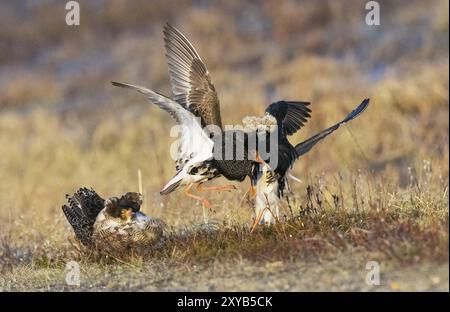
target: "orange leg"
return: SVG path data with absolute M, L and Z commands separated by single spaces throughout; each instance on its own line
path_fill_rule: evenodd
M 254 187 L 250 178 L 250 182 L 251 184 L 249 189 L 247 189 L 247 190 L 244 194 L 240 202 L 241 204 L 245 199 L 248 194 L 251 197 L 249 198 L 254 198 L 256 195 L 256 190 L 255 185 Z
M 214 208 L 213 207 L 211 203 L 206 199 L 202 197 L 195 195 L 191 193 L 190 192 L 191 187 L 192 189 L 193 184 L 191 183 L 185 188 L 184 193 L 186 196 L 190 197 L 199 201 L 201 201 L 202 204 L 210 209 Z
M 262 210 L 258 216 L 255 216 L 255 220 L 251 228 L 250 234 L 251 232 L 252 234 L 254 230 L 259 223 L 265 211 L 265 210 L 266 209 Z
M 249 195 L 251 197 L 255 197 L 256 195 L 256 188 L 252 185 L 251 185 L 244 194 L 243 197 L 242 201 L 244 200 L 247 195 Z
M 256 197 L 256 187 L 252 185 L 251 185 L 248 191 L 247 191 L 249 194 L 251 198 Z
M 230 184 L 231 185 L 213 186 L 204 186 L 201 184 L 199 184 L 196 189 L 201 192 L 202 191 L 214 190 L 221 191 L 228 191 L 235 190 L 236 188 L 235 186 Z

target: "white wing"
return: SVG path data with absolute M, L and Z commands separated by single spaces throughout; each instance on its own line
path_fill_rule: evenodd
M 178 171 L 182 169 L 187 162 L 193 159 L 200 162 L 212 158 L 213 154 L 212 152 L 214 143 L 203 130 L 201 126 L 201 122 L 199 117 L 197 117 L 177 102 L 158 93 L 144 87 L 134 85 L 115 82 L 112 82 L 113 85 L 121 87 L 133 89 L 145 95 L 150 101 L 169 113 L 180 126 L 181 137 L 179 142 L 177 159 L 176 162 Z

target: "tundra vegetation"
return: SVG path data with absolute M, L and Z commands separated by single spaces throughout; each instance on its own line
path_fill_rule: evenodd
M 202 1 L 121 1 L 81 1 L 79 27 L 64 24 L 65 8 L 61 1 L 13 1 L 0 3 L 0 173 L 0 290 L 368 290 L 448 290 L 449 184 L 449 115 L 448 0 L 380 1 L 380 26 L 365 25 L 365 1 L 270 1 L 264 2 L 220 1 L 208 4 Z M 368 110 L 359 118 L 331 135 L 296 163 L 292 172 L 302 183 L 292 181 L 291 206 L 283 205 L 280 222 L 271 227 L 258 227 L 251 233 L 252 207 L 243 196 L 250 183 L 237 184 L 237 191 L 207 194 L 216 207 L 208 214 L 209 224 L 204 226 L 202 207 L 179 192 L 160 198 L 159 190 L 175 172 L 170 153 L 172 119 L 137 94 L 111 87 L 110 80 L 130 81 L 170 95 L 170 90 L 161 31 L 167 20 L 187 34 L 206 63 L 220 96 L 223 124 L 237 124 L 245 115 L 260 115 L 270 102 L 281 99 L 311 101 L 312 118 L 291 140 L 296 143 L 340 120 L 365 97 L 372 99 Z M 163 220 L 169 225 L 164 241 L 145 255 L 100 255 L 81 248 L 60 209 L 66 194 L 86 185 L 105 197 L 139 190 L 138 171 L 141 177 L 144 199 L 143 212 Z M 80 287 L 66 285 L 66 262 L 77 261 L 80 266 Z M 380 286 L 366 284 L 367 262 L 376 260 L 380 267 Z

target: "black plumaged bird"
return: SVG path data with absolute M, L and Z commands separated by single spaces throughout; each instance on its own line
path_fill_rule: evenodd
M 266 129 L 267 135 L 261 136 L 255 135 L 256 139 L 256 147 L 260 143 L 259 140 L 266 141 L 260 144 L 265 147 L 265 153 L 270 154 L 271 143 L 269 131 L 277 130 L 277 154 L 284 157 L 288 157 L 295 154 L 295 150 L 289 143 L 287 136 L 292 135 L 302 128 L 310 116 L 309 102 L 291 101 L 280 101 L 270 104 L 265 111 L 266 115 L 261 118 L 248 116 L 243 119 L 243 123 L 247 130 L 242 135 L 245 141 L 241 146 L 246 150 L 251 150 L 248 146 L 249 137 L 253 134 L 263 132 L 262 129 Z M 255 162 L 232 160 L 228 160 L 223 156 L 219 159 L 214 159 L 214 165 L 224 177 L 230 180 L 242 181 L 247 177 L 252 177 Z M 261 158 L 264 157 L 257 148 L 256 150 L 258 159 L 257 163 L 266 162 L 270 160 Z M 222 149 L 225 150 L 226 146 L 225 138 L 222 136 Z M 279 170 L 284 171 L 284 163 L 279 163 Z M 227 132 L 226 130 L 223 135 L 226 136 Z M 232 144 L 235 146 L 239 144 Z
M 199 185 L 221 175 L 218 169 L 212 164 L 214 143 L 203 129 L 204 126 L 213 125 L 222 130 L 222 123 L 220 113 L 220 106 L 216 91 L 206 67 L 199 55 L 192 45 L 180 31 L 166 23 L 163 31 L 170 78 L 173 95 L 172 99 L 144 87 L 116 82 L 113 85 L 137 90 L 146 96 L 150 101 L 169 113 L 181 127 L 181 135 L 176 162 L 176 173 L 173 177 L 163 188 L 160 193 L 165 196 L 181 186 L 185 186 L 184 194 L 202 202 L 203 206 L 213 207 L 207 199 L 193 194 L 190 191 L 193 185 Z M 230 189 L 235 188 L 230 186 L 216 186 L 208 189 Z
M 289 130 L 284 127 L 284 112 L 276 106 L 270 108 L 277 119 L 279 127 L 278 162 L 276 168 L 271 168 L 266 164 L 262 164 L 258 166 L 252 179 L 252 184 L 256 185 L 257 193 L 255 212 L 256 212 L 256 222 L 267 223 L 272 224 L 275 220 L 274 216 L 277 216 L 279 199 L 284 195 L 284 191 L 287 184 L 287 173 L 297 159 L 311 150 L 313 146 L 336 130 L 341 126 L 359 116 L 369 105 L 369 99 L 365 99 L 341 121 L 304 141 L 294 146 L 286 139 L 286 135 L 289 134 Z
M 150 101 L 169 113 L 181 127 L 181 138 L 176 163 L 176 174 L 163 188 L 160 193 L 165 196 L 181 186 L 186 186 L 184 190 L 185 195 L 200 201 L 207 207 L 212 207 L 209 201 L 204 198 L 191 193 L 192 186 L 197 185 L 197 190 L 229 190 L 235 187 L 231 185 L 203 187 L 203 183 L 222 175 L 229 180 L 240 181 L 251 175 L 255 164 L 262 162 L 256 150 L 249 149 L 247 144 L 248 134 L 242 131 L 223 131 L 218 96 L 206 66 L 193 46 L 179 30 L 167 24 L 164 28 L 164 38 L 173 95 L 172 99 L 144 87 L 112 81 L 112 85 L 133 89 L 145 95 Z M 284 102 L 278 109 L 286 111 L 288 133 L 300 127 L 309 115 L 305 103 Z M 225 150 L 231 146 L 234 151 L 236 146 L 243 146 L 243 157 L 238 159 L 235 154 L 229 159 L 224 157 Z M 220 131 L 220 135 L 212 135 L 203 130 L 204 126 L 214 126 Z M 229 134 L 232 138 L 232 143 L 227 145 Z M 224 153 L 214 153 L 220 148 Z
M 143 247 L 147 247 L 156 242 L 161 238 L 165 224 L 160 220 L 152 218 L 139 211 L 142 203 L 142 198 L 141 194 L 133 192 L 129 192 L 120 197 L 112 197 L 106 200 L 100 197 L 94 190 L 86 188 L 81 188 L 72 195 L 66 195 L 68 203 L 62 206 L 62 209 L 77 238 L 83 245 L 98 248 L 102 250 L 116 251 L 120 252 Z
M 287 138 L 288 136 L 292 135 L 302 127 L 306 121 L 306 118 L 310 117 L 311 110 L 305 105 L 309 105 L 309 103 L 303 102 L 294 102 L 298 104 L 294 107 L 292 102 L 286 102 L 282 101 L 271 104 L 266 110 L 266 112 L 275 117 L 277 121 L 278 129 L 278 158 L 277 165 L 274 171 L 275 174 L 279 176 L 285 176 L 287 172 L 292 166 L 294 161 L 298 156 L 295 147 L 291 144 Z M 281 193 L 285 186 L 280 186 Z M 280 181 L 280 185 L 284 185 L 284 181 Z
M 193 46 L 181 32 L 167 23 L 164 28 L 164 38 L 173 95 L 172 99 L 144 87 L 116 82 L 112 85 L 136 90 L 143 94 L 153 103 L 169 113 L 181 127 L 181 138 L 176 161 L 176 173 L 160 192 L 163 196 L 170 193 L 181 186 L 185 186 L 184 194 L 202 202 L 203 206 L 212 207 L 211 203 L 205 198 L 191 193 L 192 186 L 197 185 L 197 190 L 229 190 L 235 187 L 231 185 L 202 187 L 204 182 L 222 176 L 233 181 L 242 181 L 248 176 L 254 189 L 258 179 L 258 164 L 271 163 L 271 158 L 261 157 L 259 148 L 250 148 L 249 141 L 253 131 L 223 131 L 218 96 L 206 66 Z M 265 171 L 272 172 L 278 183 L 277 190 L 282 195 L 286 185 L 286 175 L 296 159 L 311 149 L 316 143 L 335 130 L 343 123 L 356 117 L 368 105 L 368 100 L 361 104 L 361 110 L 349 115 L 344 121 L 295 146 L 291 145 L 287 138 L 304 126 L 311 113 L 308 102 L 280 101 L 273 103 L 267 107 L 266 114 L 263 118 L 247 121 L 257 132 L 260 127 L 270 130 L 265 130 L 267 135 L 259 138 L 264 141 L 270 151 L 270 139 L 273 129 L 277 129 L 277 148 L 276 155 L 278 159 L 276 167 Z M 205 131 L 204 126 L 213 127 L 221 132 L 219 136 L 214 132 Z M 236 147 L 243 147 L 242 158 L 237 157 Z M 234 149 L 231 157 L 225 157 L 230 146 Z

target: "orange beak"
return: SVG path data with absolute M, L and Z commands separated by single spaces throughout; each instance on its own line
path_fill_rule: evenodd
M 127 209 L 122 212 L 122 217 L 125 219 L 131 219 L 133 217 L 134 213 L 131 208 Z
M 128 209 L 127 212 L 127 216 L 131 218 L 132 217 L 133 217 L 135 213 L 131 210 L 133 209 Z
M 265 164 L 265 161 L 260 157 L 258 152 L 256 152 L 255 160 L 256 162 L 261 164 Z

